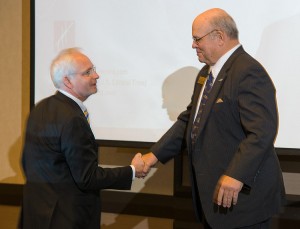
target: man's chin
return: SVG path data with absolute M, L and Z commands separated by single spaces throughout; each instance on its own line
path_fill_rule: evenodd
M 204 63 L 204 61 L 203 57 L 199 57 L 198 55 L 198 58 L 199 62 Z
M 92 94 L 96 94 L 98 91 L 97 87 L 96 89 L 95 87 L 94 90 L 93 89 Z

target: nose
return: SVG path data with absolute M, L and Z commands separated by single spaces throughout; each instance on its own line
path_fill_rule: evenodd
M 93 76 L 95 79 L 99 79 L 100 77 L 100 75 L 96 72 L 95 71 Z
M 197 44 L 194 40 L 192 43 L 192 48 L 195 49 L 199 46 Z

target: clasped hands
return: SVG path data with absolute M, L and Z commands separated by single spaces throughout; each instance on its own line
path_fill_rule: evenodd
M 148 174 L 151 169 L 158 161 L 158 160 L 155 155 L 151 152 L 143 155 L 141 153 L 137 153 L 132 160 L 131 165 L 133 165 L 135 168 L 135 176 L 138 178 L 143 178 Z
M 240 192 L 243 186 L 243 183 L 238 180 L 226 175 L 222 175 L 219 180 L 216 186 L 214 194 L 213 201 L 216 204 L 225 208 L 229 208 L 233 205 L 237 204 L 239 192 Z M 141 153 L 137 153 L 133 159 L 131 164 L 135 167 L 136 171 L 135 177 L 139 178 L 144 178 L 149 172 L 152 166 L 153 167 L 158 161 L 158 160 L 154 154 L 152 152 L 142 155 Z

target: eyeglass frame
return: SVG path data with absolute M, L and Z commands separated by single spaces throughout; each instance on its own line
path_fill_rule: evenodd
M 68 74 L 71 75 L 80 74 L 80 75 L 89 77 L 94 73 L 96 73 L 96 68 L 97 67 L 93 66 L 87 70 L 83 72 L 77 72 Z
M 213 30 L 209 32 L 203 36 L 198 38 L 199 37 L 192 37 L 194 43 L 195 42 L 198 46 L 199 43 L 203 38 L 216 31 L 219 31 L 219 29 L 213 29 Z

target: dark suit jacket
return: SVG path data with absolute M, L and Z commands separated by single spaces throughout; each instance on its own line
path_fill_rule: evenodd
M 275 90 L 273 84 L 264 68 L 241 48 L 240 46 L 224 64 L 215 82 L 202 115 L 199 134 L 194 147 L 191 144 L 191 129 L 195 114 L 196 106 L 202 86 L 200 78 L 208 75 L 209 66 L 204 66 L 197 77 L 191 102 L 185 111 L 179 115 L 178 119 L 162 138 L 151 149 L 160 161 L 164 163 L 181 152 L 184 147 L 188 149 L 193 198 L 197 215 L 201 218 L 203 211 L 209 224 L 214 228 L 233 228 L 255 224 L 268 218 L 279 211 L 285 193 L 284 190 L 282 174 L 276 153 L 273 145 L 277 132 L 278 123 Z M 238 204 L 228 209 L 213 204 L 213 195 L 218 180 L 223 173 L 244 183 L 244 187 L 238 196 Z
M 55 228 L 73 229 L 75 228 L 94 229 L 100 229 L 100 202 L 99 189 L 130 189 L 132 182 L 132 170 L 130 166 L 115 168 L 102 168 L 98 167 L 98 147 L 90 127 L 82 111 L 75 101 L 58 92 L 56 94 L 40 102 L 31 112 L 28 121 L 25 142 L 22 159 L 23 166 L 26 177 L 26 183 L 24 187 L 22 223 L 22 227 L 26 229 Z

